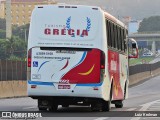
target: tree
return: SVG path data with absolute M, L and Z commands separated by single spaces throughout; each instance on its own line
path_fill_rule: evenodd
M 16 59 L 19 58 L 23 58 L 21 59 L 26 58 L 26 55 L 27 45 L 25 41 L 16 36 L 12 36 L 10 39 L 8 39 L 6 46 L 7 51 L 8 49 L 9 58 L 7 59 L 16 58 Z
M 160 31 L 160 16 L 151 16 L 153 17 L 145 18 L 143 20 L 140 24 L 140 26 L 138 32 L 151 32 Z
M 28 36 L 29 28 L 29 24 L 28 24 L 21 26 L 12 26 L 12 37 L 6 39 L 6 23 L 5 19 L 0 19 L 0 59 L 18 60 L 25 60 L 26 56 L 27 46 L 27 42 L 26 40 L 25 42 L 25 37 L 27 41 Z
M 0 17 L 0 29 L 2 30 L 6 30 L 6 20 L 5 19 L 1 19 Z
M 22 39 L 25 40 L 25 36 L 27 40 L 28 36 L 29 30 L 29 25 L 31 24 L 27 24 L 25 25 L 19 26 L 19 27 L 14 25 L 12 28 L 12 33 L 14 36 L 18 36 Z
M 0 59 L 4 59 L 15 60 L 19 60 L 17 59 L 21 60 L 23 60 L 27 57 L 26 56 L 27 45 L 25 41 L 16 36 L 13 36 L 9 39 L 0 39 Z
M 6 37 L 6 31 L 1 29 L 0 30 L 0 39 L 5 39 Z
M 1 19 L 0 17 L 0 39 L 5 39 L 6 37 L 6 20 L 5 19 Z
M 4 39 L 0 39 L 0 59 L 6 59 L 7 58 L 6 49 L 6 42 L 8 42 Z

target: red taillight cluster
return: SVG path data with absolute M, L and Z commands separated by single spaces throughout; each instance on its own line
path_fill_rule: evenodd
M 102 50 L 101 52 L 100 59 L 100 81 L 102 82 L 104 80 L 105 72 L 105 54 Z
M 105 66 L 103 65 L 101 65 L 101 69 L 105 69 Z
M 105 54 L 102 50 L 101 52 L 100 61 L 101 62 L 100 67 L 101 69 L 105 69 Z
M 28 67 L 31 67 L 31 50 L 32 52 L 31 48 L 28 52 Z

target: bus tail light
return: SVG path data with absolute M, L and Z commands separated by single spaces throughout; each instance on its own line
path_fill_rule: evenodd
M 100 59 L 100 80 L 103 81 L 104 80 L 105 68 L 105 54 L 102 50 L 101 52 Z
M 32 54 L 31 56 L 32 50 L 33 49 L 29 49 L 28 53 L 27 66 L 28 66 L 27 69 L 27 80 L 31 80 L 31 58 Z
M 28 65 L 27 63 L 28 67 L 31 67 L 31 53 L 32 51 L 31 48 L 28 52 Z
M 31 88 L 34 89 L 38 86 L 36 85 L 31 85 Z

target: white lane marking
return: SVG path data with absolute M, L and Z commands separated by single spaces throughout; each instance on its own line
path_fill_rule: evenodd
M 110 117 L 101 117 L 99 118 L 93 120 L 106 120 Z
M 157 101 L 153 101 L 145 104 L 139 105 L 143 107 L 138 111 L 147 111 L 148 108 L 152 105 L 156 103 L 159 103 L 160 101 L 160 100 L 155 100 Z M 134 117 L 130 120 L 140 120 L 141 117 Z
M 137 109 L 138 108 L 131 108 L 127 109 L 127 111 L 133 111 Z
M 31 107 L 27 107 L 23 108 L 24 110 L 29 109 L 37 109 L 37 107 L 33 106 Z

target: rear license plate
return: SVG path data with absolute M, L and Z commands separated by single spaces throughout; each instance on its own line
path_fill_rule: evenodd
M 70 85 L 58 85 L 58 89 L 70 89 Z

